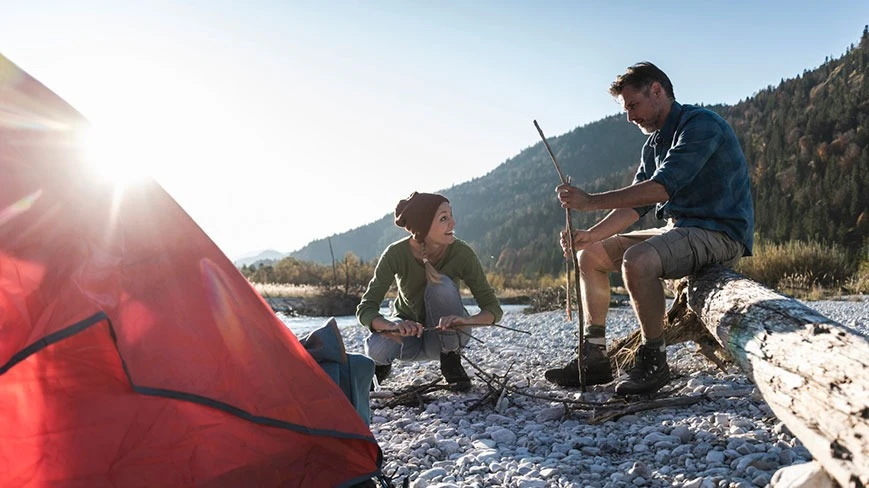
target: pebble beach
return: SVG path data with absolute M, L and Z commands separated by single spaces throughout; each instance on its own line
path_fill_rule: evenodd
M 463 352 L 468 360 L 464 365 L 475 385 L 465 394 L 442 390 L 426 393 L 413 405 L 385 406 L 389 393 L 440 379 L 438 362 L 395 363 L 391 374 L 371 400 L 371 430 L 384 452 L 384 471 L 398 487 L 407 480 L 411 487 L 622 487 L 626 486 L 743 487 L 784 486 L 785 475 L 811 466 L 811 454 L 773 413 L 749 379 L 731 362 L 723 372 L 696 352 L 696 345 L 689 343 L 670 345 L 667 352 L 673 380 L 661 391 L 660 398 L 705 398 L 695 403 L 621 414 L 621 406 L 611 404 L 613 384 L 589 387 L 587 392 L 554 386 L 543 379 L 544 370 L 570 360 L 576 341 L 576 321 L 568 321 L 564 311 L 534 313 L 506 312 L 500 324 L 527 331 L 530 335 L 495 327 L 474 328 L 475 338 Z M 808 302 L 808 306 L 864 336 L 869 337 L 869 297 L 863 296 L 840 300 Z M 607 325 L 608 343 L 639 328 L 628 305 L 611 308 Z M 484 399 L 489 389 L 484 378 L 468 362 L 474 363 L 487 374 L 508 377 L 510 385 L 520 390 Z M 365 331 L 361 326 L 342 329 L 347 351 L 361 352 Z

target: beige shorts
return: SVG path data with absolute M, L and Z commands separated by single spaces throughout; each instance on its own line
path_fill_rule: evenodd
M 676 227 L 671 224 L 664 227 L 641 230 L 613 236 L 602 241 L 602 245 L 616 268 L 620 269 L 625 251 L 635 245 L 648 245 L 655 249 L 660 257 L 664 273 L 662 278 L 669 279 L 680 278 L 694 273 L 707 264 L 719 264 L 726 267 L 732 268 L 744 254 L 744 246 L 722 232 L 713 231 L 697 227 Z

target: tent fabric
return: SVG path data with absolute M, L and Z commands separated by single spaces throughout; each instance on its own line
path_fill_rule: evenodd
M 80 140 L 88 122 L 63 100 L 0 55 L 0 422 L 0 486 L 344 486 L 378 475 L 383 456 L 376 441 L 347 398 L 212 241 L 154 180 L 120 188 L 88 173 Z

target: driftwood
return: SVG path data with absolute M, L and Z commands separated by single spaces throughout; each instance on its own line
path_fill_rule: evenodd
M 712 336 L 753 381 L 775 414 L 805 446 L 832 478 L 845 487 L 869 487 L 869 340 L 796 301 L 727 269 L 710 267 L 687 279 L 668 316 L 670 323 L 665 329 L 678 325 L 670 334 L 696 336 L 702 343 Z M 709 351 L 716 348 L 707 344 Z
M 728 354 L 721 346 L 716 339 L 703 325 L 698 319 L 697 315 L 687 306 L 687 295 L 684 291 L 688 284 L 687 278 L 674 283 L 675 291 L 675 299 L 667 313 L 664 328 L 665 344 L 672 345 L 688 342 L 695 342 L 698 346 L 697 352 L 713 362 L 721 371 L 726 371 L 725 361 L 729 360 Z M 616 339 L 608 352 L 610 360 L 616 370 L 625 371 L 633 366 L 636 352 L 642 341 L 642 335 L 639 329 L 623 338 Z
M 384 392 L 376 392 L 370 396 L 373 399 L 383 400 L 381 404 L 377 405 L 377 408 L 392 408 L 399 405 L 408 406 L 415 406 L 419 408 L 424 408 L 426 399 L 422 396 L 433 391 L 444 390 L 448 390 L 448 385 L 441 383 L 439 378 L 428 383 L 420 385 L 412 385 L 404 389 L 386 394 L 381 394 Z
M 509 384 L 511 364 L 506 373 L 500 376 L 486 372 L 469 359 L 465 358 L 466 362 L 475 369 L 478 377 L 485 382 L 488 388 L 487 393 L 467 410 L 471 411 L 487 403 L 492 403 L 496 411 L 501 412 L 501 401 L 510 393 L 541 400 L 563 404 L 565 413 L 571 410 L 591 410 L 591 415 L 588 419 L 589 424 L 601 424 L 629 414 L 648 410 L 678 406 L 687 406 L 709 400 L 714 397 L 729 396 L 745 396 L 749 392 L 722 392 L 702 395 L 676 396 L 629 401 L 621 397 L 617 397 L 601 402 L 571 399 L 562 396 L 544 395 L 526 392 L 523 388 Z
M 594 411 L 588 423 L 592 425 L 601 424 L 608 421 L 617 419 L 622 416 L 652 409 L 694 405 L 694 404 L 709 400 L 709 397 L 705 395 L 694 395 L 692 396 L 682 396 L 659 398 L 628 403 L 622 406 L 611 406 Z

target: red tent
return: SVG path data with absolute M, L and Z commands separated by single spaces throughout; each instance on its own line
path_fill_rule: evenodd
M 160 186 L 153 181 L 122 190 L 87 175 L 78 140 L 86 119 L 49 90 L 0 55 L 0 424 L 0 486 L 154 487 L 159 486 L 285 486 L 323 487 L 355 484 L 379 472 L 382 455 L 375 439 L 345 396 L 210 239 Z

